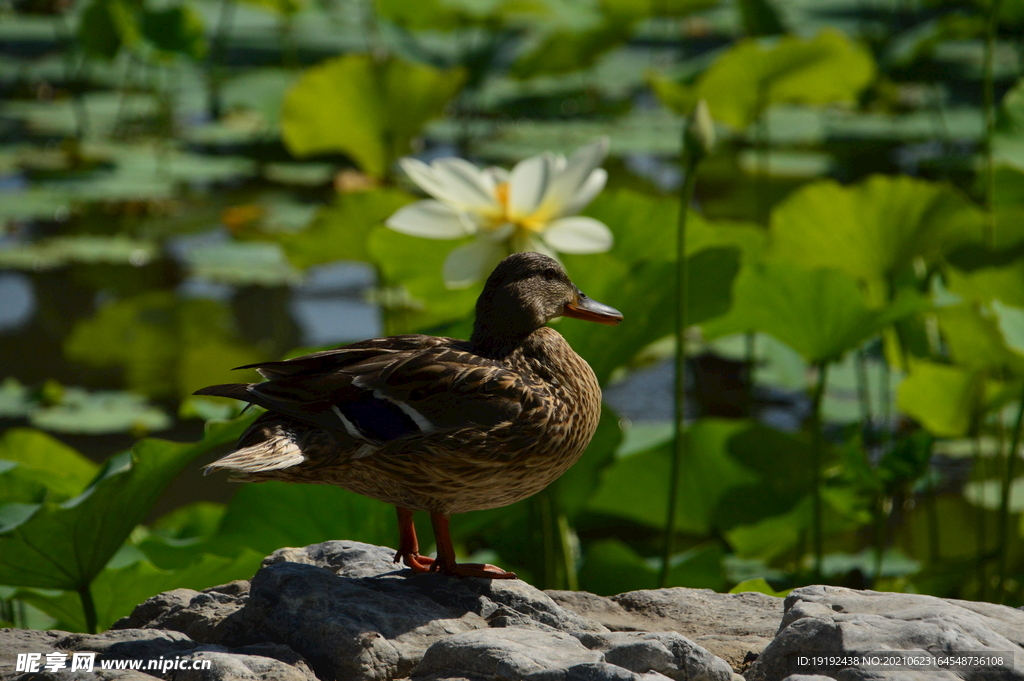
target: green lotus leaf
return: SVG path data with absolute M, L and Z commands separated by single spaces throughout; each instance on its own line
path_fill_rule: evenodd
M 897 401 L 900 411 L 916 419 L 934 435 L 942 437 L 956 437 L 966 435 L 976 424 L 983 404 L 985 387 L 981 374 L 977 371 L 957 366 L 920 360 L 911 362 L 909 374 L 899 386 Z
M 796 262 L 809 269 L 830 268 L 846 271 L 866 283 L 873 302 L 878 305 L 887 298 L 887 282 L 916 258 L 932 261 L 955 245 L 980 239 L 983 222 L 982 213 L 959 193 L 944 185 L 901 176 L 893 177 L 876 175 L 859 184 L 847 187 L 830 180 L 815 182 L 795 192 L 771 212 L 771 256 Z
M 46 434 L 36 430 L 25 428 L 11 428 L 0 439 L 0 461 L 16 464 L 3 472 L 2 477 L 16 476 L 22 479 L 28 479 L 42 485 L 52 493 L 54 499 L 62 501 L 79 493 L 96 474 L 98 466 L 75 450 Z
M 354 159 L 365 172 L 376 177 L 384 176 L 397 158 L 410 152 L 410 144 L 427 122 L 441 115 L 445 106 L 461 89 L 465 77 L 459 69 L 442 70 L 393 58 L 379 64 L 369 55 L 352 54 L 332 59 L 307 70 L 286 95 L 282 111 L 282 136 L 291 153 L 300 157 L 324 153 L 343 153 Z
M 702 419 L 687 431 L 688 445 L 684 462 L 686 474 L 681 477 L 677 526 L 679 531 L 699 535 L 708 533 L 715 522 L 715 508 L 720 498 L 732 487 L 757 482 L 754 473 L 724 454 L 730 438 L 748 426 L 745 422 L 708 419 Z M 600 485 L 585 507 L 591 511 L 623 518 L 653 527 L 664 526 L 668 500 L 668 484 L 673 442 L 667 442 L 652 449 L 620 459 L 602 472 Z
M 859 93 L 875 78 L 875 64 L 868 50 L 852 41 L 842 33 L 833 29 L 825 29 L 812 39 L 786 36 L 769 45 L 754 39 L 741 40 L 721 55 L 696 83 L 694 100 L 705 98 L 715 120 L 741 130 L 750 125 L 772 104 L 799 104 L 816 105 L 837 103 L 854 104 Z
M 373 258 L 368 250 L 368 238 L 372 230 L 383 225 L 384 221 L 398 209 L 414 200 L 408 193 L 394 189 L 376 189 L 367 191 L 339 194 L 332 204 L 321 209 L 309 227 L 297 233 L 282 233 L 277 236 L 290 262 L 297 267 L 304 269 L 313 265 L 341 260 L 373 262 Z M 381 257 L 392 257 L 387 253 L 380 253 Z
M 644 558 L 628 545 L 617 539 L 603 539 L 591 543 L 587 548 L 579 575 L 580 588 L 595 594 L 609 596 L 625 592 L 658 587 L 658 572 L 655 562 Z M 723 564 L 724 552 L 720 543 L 712 541 L 672 556 L 667 585 L 721 590 L 727 585 Z
M 925 300 L 909 292 L 902 293 L 891 305 L 884 307 L 871 307 L 854 278 L 844 272 L 832 269 L 805 270 L 791 263 L 774 261 L 746 266 L 737 279 L 733 292 L 734 304 L 728 315 L 705 325 L 705 332 L 711 337 L 752 330 L 768 333 L 797 351 L 809 363 L 840 361 L 843 355 L 879 333 L 888 325 L 925 309 L 928 305 Z
M 301 546 L 336 539 L 348 539 L 383 545 L 394 545 L 398 536 L 396 515 L 393 506 L 334 486 L 278 482 L 246 484 L 236 493 L 226 510 L 219 528 L 208 543 L 209 548 L 219 553 L 232 552 L 238 547 L 249 547 L 265 555 L 285 546 Z
M 179 443 L 154 439 L 141 439 L 131 451 L 111 458 L 85 490 L 73 498 L 62 503 L 45 502 L 21 514 L 20 522 L 7 522 L 0 533 L 0 584 L 79 591 L 89 586 L 134 529 L 148 514 L 167 485 L 191 461 L 217 447 L 234 441 L 253 419 L 247 418 L 231 422 L 210 423 L 204 439 L 193 443 Z
M 102 632 L 122 617 L 129 615 L 138 604 L 150 597 L 169 590 L 182 588 L 200 590 L 240 579 L 249 579 L 259 569 L 263 554 L 244 548 L 235 556 L 227 557 L 205 554 L 189 565 L 170 570 L 160 568 L 145 560 L 138 561 L 124 567 L 104 569 L 95 579 L 91 588 L 97 611 L 97 629 Z M 69 631 L 86 632 L 86 624 L 78 594 L 68 592 L 52 596 L 22 589 L 15 595 L 18 599 L 30 604 L 57 619 L 61 628 Z

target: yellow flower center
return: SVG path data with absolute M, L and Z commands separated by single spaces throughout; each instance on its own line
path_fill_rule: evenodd
M 495 188 L 495 197 L 501 209 L 500 214 L 492 217 L 493 221 L 491 227 L 493 229 L 507 222 L 513 223 L 517 228 L 538 233 L 543 232 L 549 221 L 540 211 L 535 211 L 532 215 L 513 219 L 509 212 L 509 198 L 510 188 L 508 182 L 501 182 Z

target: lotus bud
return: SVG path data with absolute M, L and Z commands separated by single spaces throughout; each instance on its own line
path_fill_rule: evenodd
M 686 123 L 685 139 L 687 152 L 693 163 L 698 161 L 713 151 L 716 141 L 715 127 L 706 100 L 700 99 L 697 103 Z

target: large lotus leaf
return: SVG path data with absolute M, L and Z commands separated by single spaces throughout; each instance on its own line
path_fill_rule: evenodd
M 565 320 L 556 327 L 575 350 L 589 362 L 602 383 L 607 380 L 613 370 L 629 362 L 645 347 L 673 332 L 676 302 L 673 282 L 675 266 L 670 260 L 644 262 L 630 267 L 617 260 L 612 253 L 587 256 L 567 256 L 565 260 L 571 276 L 580 288 L 589 296 L 621 311 L 627 321 L 616 327 L 600 326 L 572 319 Z M 725 314 L 730 308 L 732 286 L 740 267 L 740 253 L 736 247 L 712 247 L 688 256 L 690 285 L 688 292 L 689 310 L 688 321 L 692 326 Z
M 757 423 L 751 423 L 733 433 L 726 443 L 725 451 L 730 458 L 757 476 L 756 481 L 726 490 L 719 500 L 714 517 L 715 526 L 724 531 L 739 525 L 748 525 L 766 518 L 786 513 L 811 490 L 811 452 L 806 437 L 779 431 Z
M 248 549 L 243 549 L 234 556 L 228 557 L 205 554 L 192 564 L 173 570 L 162 569 L 145 560 L 135 562 L 125 567 L 104 569 L 93 582 L 91 589 L 97 612 L 97 631 L 106 630 L 119 619 L 131 613 L 135 606 L 150 597 L 165 591 L 181 588 L 199 590 L 240 579 L 250 579 L 259 568 L 264 554 Z M 85 632 L 86 624 L 79 596 L 71 591 L 52 596 L 32 591 L 22 590 L 17 593 L 17 598 L 38 608 L 56 619 L 63 630 Z
M 458 241 L 424 239 L 403 234 L 379 225 L 371 229 L 366 242 L 366 252 L 379 268 L 383 298 L 379 301 L 391 309 L 391 319 L 394 326 L 388 333 L 421 331 L 442 324 L 465 318 L 471 314 L 480 290 L 479 286 L 458 290 L 447 289 L 442 276 L 444 260 L 450 250 L 464 242 Z
M 942 437 L 954 437 L 966 435 L 977 423 L 984 398 L 984 381 L 977 371 L 957 366 L 925 361 L 912 361 L 909 374 L 900 385 L 897 394 L 897 403 L 900 411 L 916 419 L 934 435 Z
M 648 260 L 675 260 L 676 240 L 679 201 L 671 197 L 655 197 L 626 189 L 607 190 L 598 196 L 583 214 L 601 221 L 610 227 L 614 236 L 614 243 L 611 253 L 616 259 L 631 267 Z M 691 210 L 687 217 L 687 253 L 691 255 L 707 248 L 729 246 L 737 247 L 746 259 L 756 257 L 762 251 L 767 240 L 767 232 L 756 224 L 721 220 L 709 220 Z M 576 259 L 566 258 L 575 266 L 570 275 L 576 277 L 598 268 L 587 266 L 593 256 L 584 256 Z
M 163 569 L 175 569 L 186 566 L 198 560 L 206 553 L 231 554 L 238 547 L 229 547 L 218 550 L 210 549 L 210 541 L 219 527 L 226 512 L 226 505 L 209 502 L 197 502 L 179 508 L 157 519 L 148 529 L 148 533 L 143 537 L 135 541 L 135 546 L 156 566 Z
M 771 222 L 772 254 L 811 269 L 825 267 L 843 270 L 865 281 L 876 304 L 885 299 L 885 282 L 918 257 L 931 260 L 956 244 L 979 239 L 983 222 L 982 212 L 949 186 L 901 176 L 893 177 L 876 175 L 857 185 L 844 187 L 831 180 L 815 182 L 795 192 L 772 211 Z
M 786 513 L 763 519 L 751 524 L 734 527 L 726 532 L 725 536 L 737 556 L 744 558 L 757 558 L 769 560 L 805 545 L 813 524 L 813 504 L 810 496 L 805 496 Z M 869 520 L 859 508 L 860 498 L 855 490 L 843 487 L 825 487 L 822 491 L 823 507 L 822 521 L 824 534 L 847 531 Z
M 617 539 L 603 539 L 587 545 L 582 567 L 579 572 L 580 588 L 595 594 L 609 596 L 625 592 L 658 587 L 658 572 L 655 561 L 645 559 L 625 543 Z M 709 542 L 673 556 L 668 577 L 668 587 L 708 588 L 720 591 L 726 587 L 726 578 L 723 564 L 724 552 L 719 542 Z
M 368 191 L 339 194 L 333 204 L 322 208 L 308 228 L 296 233 L 283 233 L 277 237 L 292 264 L 303 269 L 313 265 L 340 260 L 373 261 L 366 244 L 373 227 L 381 226 L 386 218 L 414 199 L 404 191 L 393 189 L 376 189 Z
M 410 143 L 428 121 L 441 115 L 445 106 L 461 89 L 465 77 L 460 70 L 442 70 L 393 58 L 379 64 L 369 55 L 352 54 L 332 59 L 309 69 L 287 93 L 282 109 L 282 136 L 291 153 L 299 157 L 322 153 L 344 153 L 354 159 L 366 173 L 378 177 L 385 175 L 395 160 L 410 151 Z
M 882 308 L 870 307 L 856 281 L 846 273 L 831 269 L 806 270 L 787 262 L 767 262 L 746 267 L 737 278 L 733 293 L 735 303 L 726 317 L 706 325 L 705 331 L 711 337 L 752 330 L 768 333 L 797 351 L 810 363 L 837 361 L 846 353 L 877 334 L 889 324 L 922 310 L 927 306 L 924 300 L 908 292 L 899 296 L 892 305 Z
M 971 270 L 963 270 L 952 267 L 947 270 L 948 286 L 950 291 L 968 300 L 983 303 L 995 301 L 1018 307 L 1024 307 L 1024 259 L 1017 259 L 1009 263 L 983 267 Z
M 706 419 L 698 422 L 687 431 L 688 441 L 679 488 L 677 524 L 679 531 L 698 535 L 708 533 L 715 523 L 715 508 L 720 498 L 731 488 L 756 482 L 754 474 L 725 454 L 729 439 L 748 425 L 743 422 Z M 624 518 L 654 527 L 663 526 L 666 518 L 672 443 L 668 442 L 650 450 L 620 459 L 602 472 L 600 485 L 587 504 L 587 510 Z
M 76 451 L 52 437 L 39 431 L 25 428 L 11 428 L 0 439 L 0 462 L 9 462 L 15 465 L 6 469 L 0 477 L 15 477 L 34 481 L 44 486 L 52 493 L 51 500 L 63 500 L 78 494 L 96 474 L 97 465 Z
M 622 440 L 622 432 L 617 415 L 605 406 L 602 410 L 601 419 L 595 434 L 581 458 L 556 482 L 554 488 L 560 509 L 570 518 L 582 508 L 598 487 L 602 471 L 615 460 L 615 454 Z
M 267 554 L 285 546 L 301 546 L 336 539 L 356 540 L 375 544 L 394 545 L 398 538 L 395 512 L 393 507 L 382 502 L 332 486 L 277 482 L 246 485 L 239 489 L 228 506 L 220 527 L 208 543 L 210 550 L 233 552 L 238 547 L 248 547 Z
M 76 497 L 59 504 L 47 502 L 27 508 L 11 509 L 4 505 L 2 514 L 10 518 L 12 510 L 20 513 L 19 522 L 8 522 L 0 535 L 0 584 L 69 590 L 74 591 L 84 588 L 97 576 L 136 526 L 146 517 L 169 482 L 194 459 L 221 445 L 234 441 L 252 420 L 243 419 L 230 422 L 211 422 L 203 439 L 193 443 L 179 443 L 154 439 L 141 439 L 131 451 L 111 458 L 90 485 Z
M 169 292 L 150 292 L 108 304 L 93 317 L 79 322 L 65 341 L 65 353 L 69 359 L 100 367 L 114 366 L 124 369 L 127 386 L 134 390 L 152 397 L 189 394 L 200 387 L 219 382 L 243 381 L 256 376 L 230 372 L 233 367 L 258 361 L 261 356 L 237 338 L 229 312 L 223 304 L 212 300 L 180 299 Z
M 834 29 L 827 29 L 810 39 L 787 35 L 770 46 L 752 38 L 740 41 L 719 57 L 697 82 L 693 99 L 706 99 L 715 120 L 743 130 L 758 118 L 770 104 L 789 103 L 816 105 L 834 103 L 854 104 L 859 93 L 874 79 L 875 64 L 868 51 Z
M 986 314 L 972 303 L 941 308 L 935 312 L 941 333 L 947 345 L 951 359 L 961 367 L 987 371 L 996 376 L 1007 370 L 1017 376 L 1024 376 L 1024 354 L 1010 347 L 1004 334 L 1002 318 L 1012 319 L 1014 308 L 1002 307 L 1006 314 Z

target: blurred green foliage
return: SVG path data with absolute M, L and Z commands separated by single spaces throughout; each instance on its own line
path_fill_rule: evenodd
M 418 197 L 395 163 L 404 155 L 461 155 L 479 164 L 506 166 L 541 151 L 569 152 L 601 135 L 609 136 L 608 187 L 583 213 L 610 226 L 616 242 L 608 253 L 563 257 L 579 288 L 627 315 L 618 329 L 561 321 L 556 327 L 589 362 L 610 393 L 639 380 L 671 355 L 681 120 L 704 97 L 718 126 L 719 150 L 703 162 L 687 217 L 692 410 L 667 584 L 777 594 L 812 581 L 1024 604 L 1024 485 L 1018 465 L 1024 368 L 1024 94 L 1020 52 L 1024 4 L 941 1 L 927 3 L 834 1 L 797 7 L 768 0 L 557 1 L 539 0 L 324 1 L 91 0 L 73 8 L 41 1 L 20 4 L 0 25 L 0 37 L 11 46 L 0 67 L 0 353 L 8 359 L 0 395 L 0 586 L 0 620 L 79 631 L 108 627 L 145 597 L 176 587 L 199 589 L 253 574 L 262 556 L 280 547 L 343 538 L 391 545 L 397 537 L 392 508 L 333 487 L 254 483 L 210 502 L 188 467 L 222 452 L 251 419 L 231 403 L 187 396 L 202 385 L 258 377 L 229 372 L 232 366 L 303 352 L 298 303 L 325 295 L 314 282 L 337 261 L 358 262 L 373 282 L 346 302 L 372 306 L 384 332 L 468 335 L 477 288 L 447 290 L 440 274 L 447 253 L 464 242 L 428 241 L 388 230 L 383 220 Z M 548 490 L 523 503 L 452 519 L 458 551 L 512 569 L 538 586 L 610 593 L 659 585 L 672 445 L 670 409 L 623 418 L 606 404 L 597 434 L 581 461 Z M 5 286 L 27 286 L 30 312 L 19 317 L 13 297 Z M 365 324 L 337 337 L 356 341 Z

